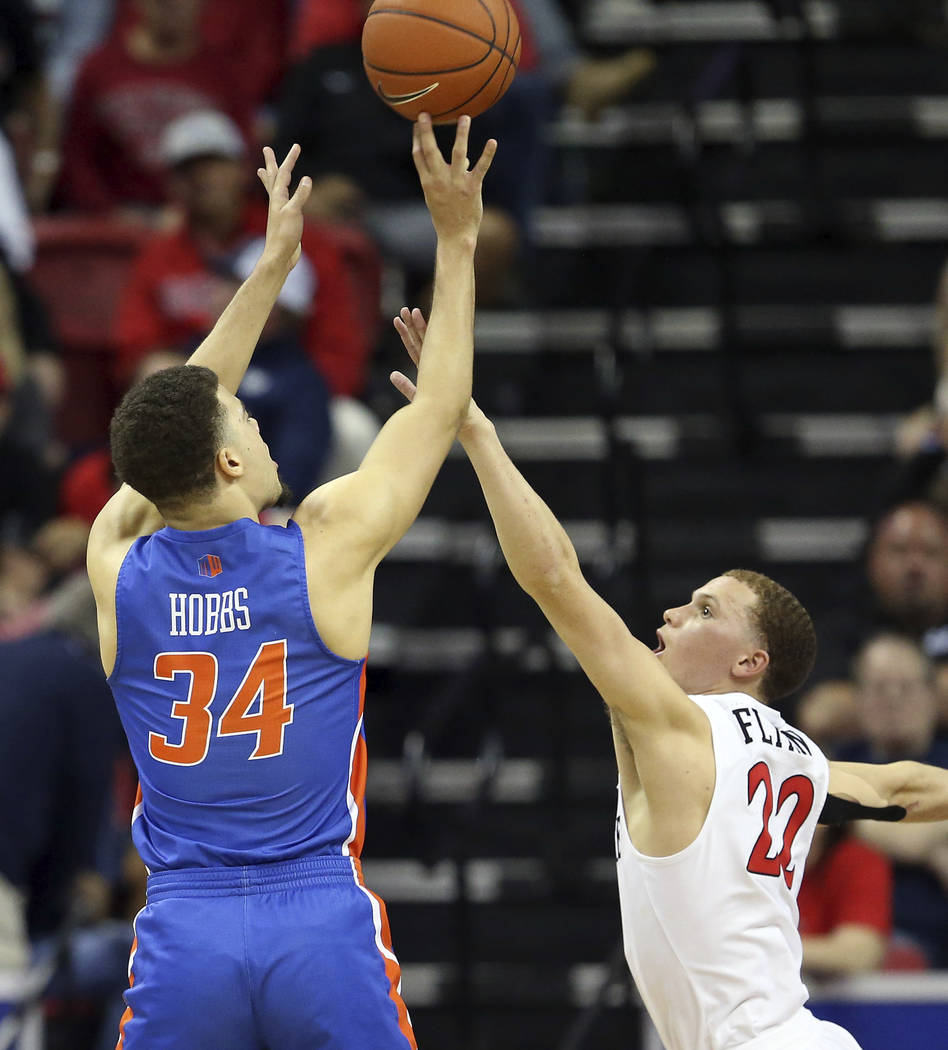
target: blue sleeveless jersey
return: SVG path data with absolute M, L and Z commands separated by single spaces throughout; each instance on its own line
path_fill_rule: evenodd
M 133 817 L 133 840 L 151 872 L 188 867 L 258 864 L 324 854 L 359 857 L 364 827 L 365 743 L 362 722 L 365 660 L 347 660 L 331 652 L 321 641 L 311 614 L 307 590 L 302 536 L 297 525 L 267 526 L 245 519 L 203 532 L 164 529 L 134 542 L 121 568 L 116 589 L 117 657 L 109 681 L 140 777 L 140 791 Z

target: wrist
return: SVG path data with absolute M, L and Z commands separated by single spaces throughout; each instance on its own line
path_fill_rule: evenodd
M 477 231 L 468 231 L 466 232 L 458 232 L 447 235 L 438 234 L 437 249 L 438 254 L 448 253 L 473 257 L 477 244 Z
M 292 268 L 290 261 L 281 254 L 264 248 L 263 252 L 254 267 L 252 273 L 257 275 L 264 280 L 282 283 L 286 279 Z
M 458 431 L 458 439 L 464 447 L 476 445 L 480 439 L 491 436 L 495 429 L 493 424 L 483 411 L 472 401 L 467 416 Z

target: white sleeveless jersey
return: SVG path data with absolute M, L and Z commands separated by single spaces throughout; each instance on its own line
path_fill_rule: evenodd
M 829 772 L 826 758 L 808 737 L 788 725 L 775 711 L 746 694 L 691 696 L 707 714 L 711 724 L 716 774 L 710 809 L 700 833 L 688 847 L 670 857 L 650 858 L 636 851 L 628 837 L 620 788 L 616 835 L 618 880 L 626 959 L 645 1005 L 667 1050 L 734 1050 L 784 1026 L 799 1014 L 808 996 L 800 975 L 802 955 L 796 899 L 813 833 L 827 794 Z

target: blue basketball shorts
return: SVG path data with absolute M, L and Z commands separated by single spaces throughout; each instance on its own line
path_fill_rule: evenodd
M 400 968 L 392 951 L 384 903 L 364 886 L 358 859 L 339 856 L 321 856 L 292 861 L 243 867 L 187 869 L 152 874 L 148 881 L 147 904 L 136 919 L 125 1011 L 116 1050 L 361 1050 L 408 1050 L 416 1047 L 408 1014 L 400 993 Z

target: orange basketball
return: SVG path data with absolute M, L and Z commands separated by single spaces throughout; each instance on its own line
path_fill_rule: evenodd
M 478 116 L 501 98 L 514 79 L 521 52 L 521 37 L 518 20 L 508 0 L 373 0 L 362 33 L 362 49 L 365 71 L 378 96 L 396 112 L 413 121 L 421 111 L 430 113 L 435 123 L 451 123 L 463 114 Z

